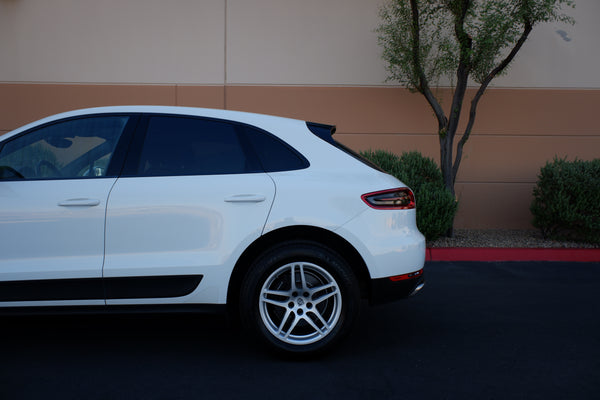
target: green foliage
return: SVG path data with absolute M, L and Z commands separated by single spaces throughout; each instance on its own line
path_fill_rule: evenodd
M 458 203 L 450 191 L 442 184 L 432 182 L 428 182 L 417 187 L 416 192 L 418 210 L 417 215 L 417 225 L 428 241 L 434 240 L 448 232 L 452 228 L 454 217 L 457 211 Z
M 443 75 L 453 82 L 461 59 L 477 83 L 482 83 L 516 44 L 527 26 L 534 26 L 540 23 L 555 21 L 573 23 L 573 19 L 563 13 L 563 8 L 574 7 L 573 0 L 434 0 L 414 0 L 419 14 L 414 14 L 411 5 L 412 1 L 402 0 L 390 0 L 379 10 L 382 23 L 377 30 L 379 37 L 379 43 L 383 48 L 383 57 L 388 69 L 388 80 L 404 82 L 409 89 L 421 91 L 420 71 L 423 72 L 428 82 L 435 84 Z
M 440 169 L 432 159 L 423 156 L 418 152 L 406 152 L 399 156 L 387 151 L 380 150 L 370 151 L 361 152 L 362 156 L 378 166 L 383 170 L 399 179 L 414 191 L 417 202 L 417 225 L 428 240 L 434 240 L 451 228 L 457 208 L 457 203 L 453 195 L 444 185 Z
M 571 240 L 595 243 L 600 243 L 600 159 L 589 161 L 576 160 L 571 162 L 564 159 L 555 158 L 553 162 L 549 162 L 541 169 L 536 187 L 533 192 L 534 197 L 530 209 L 534 217 L 533 225 L 541 230 L 544 237 L 560 240 Z
M 419 72 L 419 65 L 423 66 L 425 75 L 435 81 L 440 77 L 448 74 L 455 70 L 457 61 L 455 57 L 456 49 L 456 43 L 448 33 L 448 28 L 452 23 L 447 14 L 438 11 L 440 7 L 430 1 L 420 2 L 418 29 L 416 30 L 410 5 L 408 1 L 397 0 L 390 2 L 380 9 L 380 17 L 383 22 L 377 30 L 379 37 L 379 43 L 383 48 L 383 58 L 387 65 L 389 81 L 398 81 L 404 83 L 409 89 L 417 91 L 420 86 Z

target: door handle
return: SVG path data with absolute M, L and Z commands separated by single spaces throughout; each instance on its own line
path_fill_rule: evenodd
M 237 195 L 233 195 L 225 198 L 225 202 L 236 203 L 257 203 L 262 202 L 266 200 L 266 198 L 264 195 L 254 194 L 239 194 Z
M 64 207 L 91 207 L 96 206 L 100 204 L 100 200 L 95 199 L 83 198 L 79 198 L 77 199 L 70 199 L 59 202 L 58 205 Z

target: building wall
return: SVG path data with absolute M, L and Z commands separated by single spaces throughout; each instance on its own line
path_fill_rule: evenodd
M 0 0 L 0 134 L 43 116 L 70 109 L 113 104 L 156 104 L 198 106 L 262 112 L 334 124 L 338 125 L 338 139 L 356 149 L 381 148 L 396 151 L 417 150 L 438 160 L 439 154 L 435 120 L 424 99 L 391 82 L 385 82 L 386 74 L 375 32 L 378 22 L 377 10 L 382 1 L 346 0 L 179 0 Z M 474 228 L 530 228 L 529 202 L 539 168 L 556 155 L 588 159 L 600 157 L 600 129 L 595 123 L 595 113 L 600 105 L 600 48 L 596 41 L 600 34 L 600 3 L 596 0 L 577 0 L 577 9 L 569 13 L 577 19 L 577 25 L 546 24 L 536 28 L 506 77 L 500 78 L 482 99 L 474 132 L 466 147 L 457 185 L 460 206 L 455 226 Z M 450 102 L 449 90 L 441 88 L 439 92 Z

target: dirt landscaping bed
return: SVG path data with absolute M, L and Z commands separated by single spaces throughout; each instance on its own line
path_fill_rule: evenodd
M 539 230 L 512 230 L 506 229 L 484 230 L 455 229 L 453 238 L 443 237 L 427 243 L 427 247 L 486 247 L 509 248 L 600 248 L 600 245 L 596 244 L 573 242 L 567 242 L 544 239 Z

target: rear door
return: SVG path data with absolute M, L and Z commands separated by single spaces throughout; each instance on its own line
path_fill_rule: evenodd
M 275 195 L 274 182 L 263 171 L 254 154 L 244 142 L 243 129 L 231 122 L 190 117 L 151 115 L 144 120 L 145 134 L 134 139 L 134 151 L 129 156 L 124 174 L 116 183 L 109 197 L 106 230 L 106 257 L 104 267 L 104 275 L 107 292 L 107 304 L 125 304 L 166 302 L 223 303 L 226 297 L 227 282 L 234 265 L 241 252 L 261 234 Z

